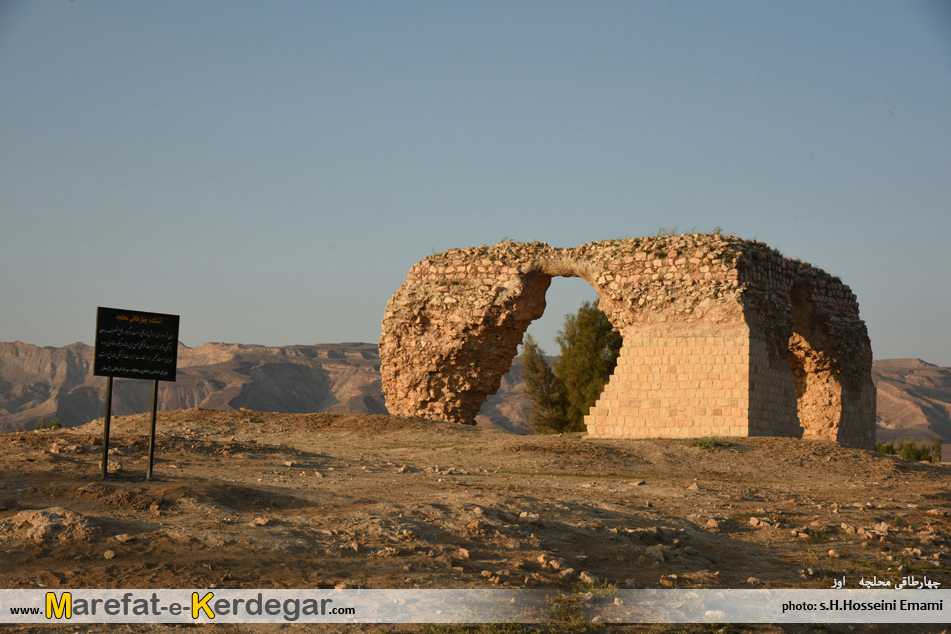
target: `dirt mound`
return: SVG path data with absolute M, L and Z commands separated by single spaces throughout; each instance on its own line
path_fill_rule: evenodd
M 87 518 L 79 514 L 60 507 L 52 507 L 46 509 L 21 511 L 14 516 L 12 520 L 13 528 L 21 539 L 27 539 L 39 543 L 44 543 L 54 541 L 91 541 L 97 534 L 96 527 L 91 526 Z

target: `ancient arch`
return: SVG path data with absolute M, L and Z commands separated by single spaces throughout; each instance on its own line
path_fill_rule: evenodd
M 697 234 L 594 242 L 571 249 L 553 248 L 544 243 L 506 243 L 445 251 L 416 263 L 386 307 L 380 346 L 384 391 L 389 412 L 471 424 L 486 397 L 496 392 L 529 324 L 544 312 L 546 292 L 553 276 L 582 277 L 598 291 L 599 307 L 625 339 L 617 367 L 600 398 L 585 419 L 589 434 L 596 437 L 678 437 L 775 435 L 836 440 L 859 447 L 873 448 L 875 435 L 875 391 L 871 379 L 871 347 L 853 292 L 838 279 L 804 262 L 788 259 L 764 244 L 728 236 Z

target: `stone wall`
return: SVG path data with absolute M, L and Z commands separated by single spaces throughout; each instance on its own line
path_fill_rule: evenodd
M 416 263 L 386 308 L 380 345 L 384 391 L 389 412 L 471 424 L 484 399 L 497 390 L 529 324 L 545 310 L 545 294 L 553 276 L 581 277 L 598 291 L 600 308 L 625 339 L 616 371 L 585 421 L 590 435 L 613 437 L 676 437 L 774 435 L 829 439 L 863 447 L 874 446 L 875 395 L 871 380 L 871 348 L 855 296 L 841 281 L 806 263 L 788 259 L 762 243 L 726 236 L 697 234 L 594 242 L 571 249 L 553 248 L 544 243 L 512 243 L 449 250 Z

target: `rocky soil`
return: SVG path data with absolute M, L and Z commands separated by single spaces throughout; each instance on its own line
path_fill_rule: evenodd
M 0 588 L 552 588 L 572 592 L 599 586 L 626 588 L 827 588 L 844 575 L 855 588 L 862 576 L 896 581 L 912 573 L 951 587 L 951 491 L 946 487 L 951 467 L 912 462 L 825 442 L 775 438 L 730 438 L 726 446 L 701 447 L 693 440 L 593 440 L 580 435 L 519 436 L 495 430 L 381 415 L 289 414 L 191 409 L 160 413 L 154 481 L 145 481 L 148 415 L 113 418 L 109 480 L 100 481 L 102 421 L 71 429 L 0 435 L 0 551 Z M 514 631 L 510 630 L 408 626 L 327 626 L 322 631 Z M 579 626 L 555 631 L 718 631 L 707 627 Z M 749 626 L 750 631 L 812 632 L 807 626 Z M 870 631 L 939 632 L 944 628 L 877 626 Z M 247 632 L 302 626 L 232 627 Z M 857 626 L 829 626 L 823 632 L 852 632 Z M 174 626 L 153 626 L 148 631 L 173 631 Z M 82 631 L 107 631 L 107 626 L 92 626 Z

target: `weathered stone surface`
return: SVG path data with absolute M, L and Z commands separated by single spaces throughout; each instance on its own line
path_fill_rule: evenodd
M 13 524 L 17 531 L 25 538 L 30 539 L 38 543 L 46 543 L 54 541 L 66 541 L 70 540 L 89 541 L 98 535 L 99 531 L 98 527 L 92 526 L 84 515 L 59 507 L 51 507 L 46 509 L 22 511 L 13 517 Z
M 834 440 L 870 449 L 875 443 L 875 391 L 871 379 L 871 346 L 853 292 L 839 280 L 808 264 L 787 258 L 762 243 L 726 236 L 697 234 L 594 242 L 571 249 L 553 248 L 544 243 L 511 243 L 456 249 L 433 255 L 415 265 L 386 308 L 380 345 L 383 388 L 390 414 L 421 416 L 470 424 L 487 396 L 496 392 L 529 324 L 545 311 L 545 294 L 553 276 L 581 277 L 598 291 L 600 308 L 625 339 L 616 371 L 585 421 L 590 435 L 600 437 L 681 437 L 771 435 Z

